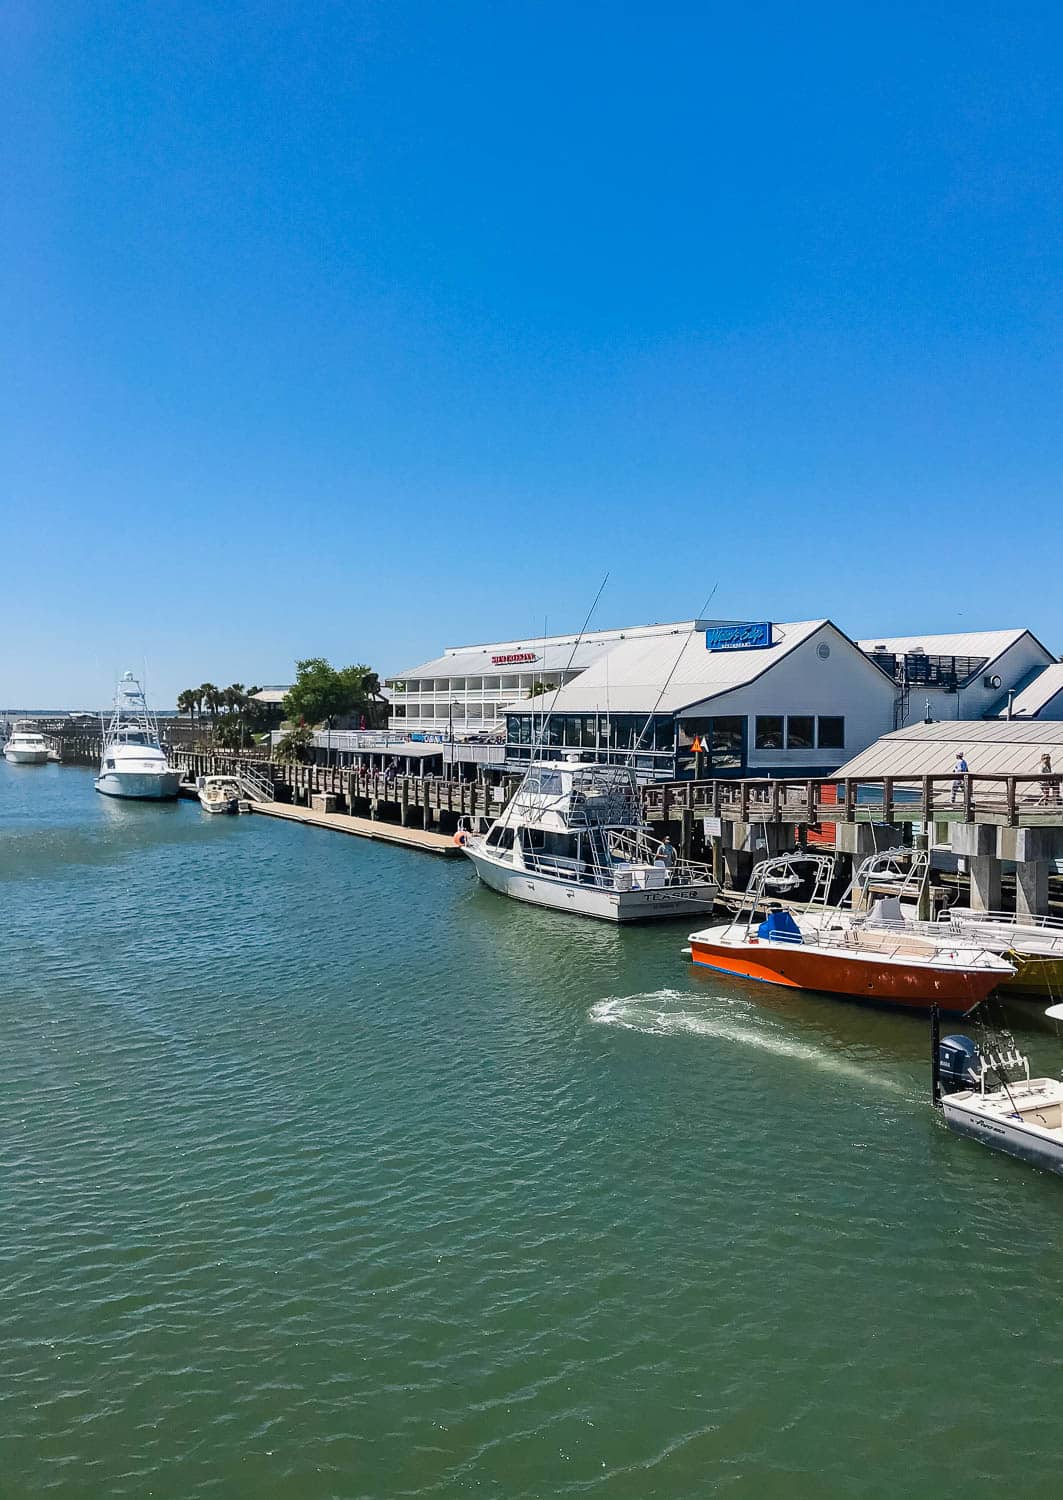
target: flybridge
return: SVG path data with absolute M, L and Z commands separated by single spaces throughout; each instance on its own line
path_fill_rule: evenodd
M 706 646 L 709 651 L 724 651 L 769 648 L 772 644 L 772 624 L 768 622 L 746 622 L 732 625 L 709 627 L 706 631 Z

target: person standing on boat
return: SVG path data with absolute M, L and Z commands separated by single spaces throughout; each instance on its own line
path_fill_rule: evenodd
M 957 794 L 962 791 L 963 784 L 962 777 L 968 774 L 969 769 L 962 749 L 956 752 L 956 762 L 953 768 L 953 779 L 951 787 L 951 801 L 954 805 Z
M 669 835 L 667 834 L 657 850 L 656 862 L 664 867 L 667 873 L 667 879 L 669 884 L 673 883 L 676 860 L 676 851 Z

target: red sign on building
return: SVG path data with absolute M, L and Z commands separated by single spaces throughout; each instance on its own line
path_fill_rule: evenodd
M 508 665 L 535 662 L 538 658 L 537 653 L 525 652 L 495 655 L 491 658 L 493 665 Z

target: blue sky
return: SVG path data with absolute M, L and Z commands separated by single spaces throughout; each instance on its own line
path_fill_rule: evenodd
M 14 0 L 0 24 L 5 157 L 2 280 L 4 631 L 0 704 L 95 703 L 108 696 L 114 670 L 147 660 L 157 702 L 198 681 L 288 681 L 295 657 L 317 653 L 397 672 L 454 643 L 578 627 L 606 570 L 596 625 L 690 617 L 716 584 L 712 613 L 737 618 L 830 616 L 853 635 L 1027 624 L 1063 651 L 1056 554 L 1061 496 L 1061 10 L 1057 4 L 697 5 L 454 3 L 40 5 Z

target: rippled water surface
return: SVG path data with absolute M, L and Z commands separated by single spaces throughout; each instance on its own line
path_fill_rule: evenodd
M 974 1496 L 1057 1493 L 1063 1383 L 1060 1301 L 1063 1183 L 947 1135 L 927 1105 L 926 1032 L 916 1020 L 694 976 L 681 956 L 684 925 L 621 932 L 524 908 L 477 887 L 468 866 L 261 818 L 206 818 L 196 805 L 126 805 L 95 796 L 88 771 L 0 765 L 0 952 L 4 979 L 0 1087 L 0 1495 L 204 1497 L 667 1497 Z M 1060 1065 L 1054 1035 L 1030 1034 L 1044 1067 Z

